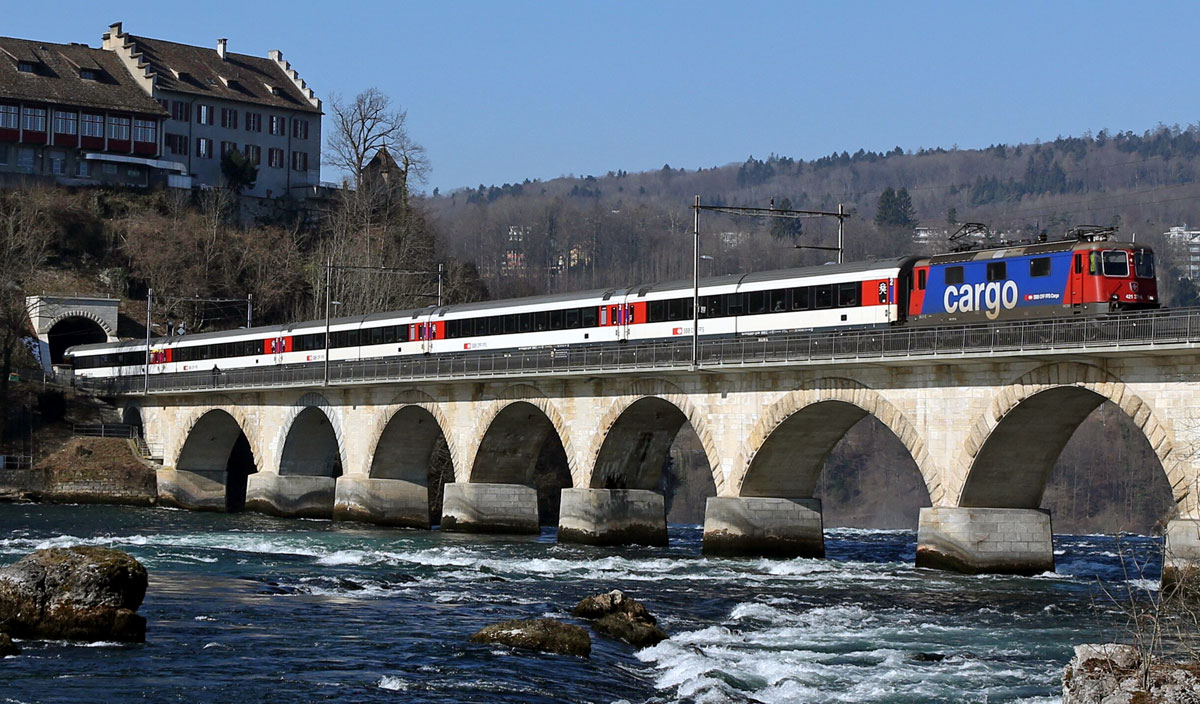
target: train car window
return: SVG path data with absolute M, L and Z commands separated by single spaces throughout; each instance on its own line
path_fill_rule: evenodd
M 815 308 L 820 309 L 825 309 L 833 307 L 833 286 L 828 285 L 813 286 Z
M 693 299 L 689 298 L 687 299 L 683 299 L 683 303 L 684 313 L 683 317 L 686 319 L 693 319 L 694 317 L 693 305 L 694 303 Z
M 987 281 L 1002 281 L 1007 279 L 1006 270 L 1006 262 L 1000 261 L 998 262 L 991 262 L 987 263 L 986 272 Z
M 519 315 L 519 332 L 530 332 L 533 328 L 533 313 L 524 313 Z
M 726 314 L 730 316 L 738 316 L 743 314 L 743 294 L 740 293 L 726 294 L 725 303 Z
M 1082 273 L 1082 264 L 1083 256 L 1080 254 L 1076 254 L 1074 257 L 1074 273 L 1078 274 Z
M 1118 277 L 1128 277 L 1130 272 L 1128 252 L 1121 250 L 1108 250 L 1103 252 L 1103 272 L 1105 276 Z
M 754 291 L 746 293 L 747 303 L 747 314 L 752 315 L 761 314 L 767 311 L 767 296 L 765 291 Z
M 769 292 L 769 304 L 771 312 L 784 312 L 789 309 L 788 298 L 789 291 L 785 289 L 773 290 Z
M 859 302 L 860 285 L 857 281 L 838 284 L 838 307 L 853 307 L 858 306 Z
M 515 333 L 517 330 L 517 320 L 518 316 L 515 314 L 510 314 L 503 317 L 503 330 L 505 334 Z
M 459 337 L 459 320 L 448 320 L 446 323 L 446 332 L 447 338 L 453 339 Z
M 545 311 L 539 311 L 534 314 L 534 331 L 544 331 L 549 329 L 549 313 Z
M 964 280 L 964 268 L 961 266 L 955 266 L 951 267 L 946 267 L 944 271 L 945 285 L 953 285 L 962 284 Z
M 667 302 L 667 319 L 672 321 L 684 318 L 683 311 L 682 299 L 674 299 Z
M 1134 265 L 1135 275 L 1139 278 L 1155 278 L 1154 258 L 1153 253 L 1149 250 L 1142 249 L 1134 251 Z
M 650 301 L 648 304 L 648 321 L 652 323 L 666 320 L 667 312 L 666 310 L 667 306 L 667 301 Z
M 550 311 L 549 316 L 549 329 L 554 330 L 559 330 L 563 329 L 563 312 L 559 309 L 554 311 Z
M 487 318 L 482 317 L 474 319 L 474 336 L 483 336 L 487 335 Z
M 397 342 L 407 342 L 409 339 L 409 329 L 407 325 L 397 325 Z
M 500 316 L 493 316 L 488 319 L 488 334 L 493 335 L 502 333 L 502 324 Z
M 1051 260 L 1049 256 L 1030 259 L 1030 277 L 1044 277 L 1051 275 Z
M 918 272 L 918 290 L 925 290 L 927 281 L 927 270 L 923 269 Z
M 580 327 L 580 317 L 578 309 L 568 309 L 566 312 L 566 329 L 576 329 Z
M 386 344 L 393 344 L 396 340 L 396 330 L 395 326 L 390 326 L 383 328 L 383 342 Z
M 599 308 L 600 326 L 608 326 L 608 306 L 602 306 Z
M 369 331 L 369 344 L 374 345 L 383 344 L 383 332 L 382 328 L 371 328 Z
M 723 317 L 723 296 L 707 296 L 704 303 L 704 313 L 707 318 Z
M 791 304 L 792 310 L 807 310 L 811 308 L 811 289 L 808 287 L 800 287 L 791 290 Z

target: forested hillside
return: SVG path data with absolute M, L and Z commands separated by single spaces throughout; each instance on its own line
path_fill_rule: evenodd
M 449 252 L 475 261 L 493 295 L 509 295 L 570 290 L 691 277 L 692 200 L 699 194 L 703 203 L 835 211 L 841 203 L 853 214 L 846 227 L 846 260 L 876 258 L 943 246 L 942 231 L 953 232 L 963 222 L 988 224 L 997 238 L 1023 239 L 1044 231 L 1053 239 L 1077 225 L 1118 225 L 1123 236 L 1156 245 L 1165 264 L 1163 294 L 1170 303 L 1194 301 L 1194 290 L 1176 285 L 1169 269 L 1178 264 L 1177 254 L 1160 245 L 1167 227 L 1200 221 L 1200 184 L 1196 180 L 1200 147 L 1200 126 L 1160 127 L 1142 134 L 1102 132 L 1036 144 L 995 146 L 978 150 L 948 148 L 841 153 L 809 161 L 778 155 L 747 159 L 744 163 L 690 170 L 669 167 L 646 173 L 612 173 L 479 187 L 431 196 L 425 203 Z M 792 248 L 796 244 L 831 246 L 836 242 L 836 223 L 831 219 L 804 219 L 794 227 L 780 227 L 778 220 L 741 218 L 704 213 L 700 225 L 705 274 L 759 270 L 828 261 L 833 253 Z M 884 195 L 902 190 L 912 206 L 908 219 Z M 912 236 L 915 224 L 934 231 L 930 244 L 916 245 Z

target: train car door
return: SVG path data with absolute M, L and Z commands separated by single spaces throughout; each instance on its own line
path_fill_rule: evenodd
M 1074 251 L 1069 280 L 1069 301 L 1072 307 L 1078 310 L 1084 303 L 1084 287 L 1087 273 L 1088 261 L 1087 263 L 1088 251 Z

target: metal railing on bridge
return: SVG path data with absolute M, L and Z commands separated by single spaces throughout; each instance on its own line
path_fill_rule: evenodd
M 137 426 L 125 424 L 73 424 L 72 431 L 73 436 L 80 437 L 117 438 L 126 439 L 138 438 L 139 434 Z
M 1096 348 L 1133 348 L 1200 341 L 1200 307 L 1099 317 L 931 327 L 916 326 L 851 331 L 798 333 L 704 340 L 698 345 L 699 366 L 714 370 L 760 365 L 844 361 L 848 362 L 915 357 L 1044 352 Z M 331 362 L 328 383 L 341 385 L 418 380 L 438 380 L 547 374 L 598 373 L 625 370 L 689 370 L 693 350 L 690 338 L 650 343 L 616 343 L 484 353 L 427 355 L 418 357 Z M 148 384 L 151 393 L 210 389 L 318 385 L 325 381 L 322 363 L 254 369 L 235 369 L 149 375 Z M 113 380 L 79 379 L 79 386 L 102 394 L 141 393 L 148 381 L 141 375 Z

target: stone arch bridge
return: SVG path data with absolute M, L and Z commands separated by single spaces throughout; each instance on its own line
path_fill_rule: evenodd
M 533 470 L 543 443 L 555 434 L 565 450 L 572 485 L 562 490 L 558 539 L 601 544 L 666 542 L 664 498 L 655 491 L 672 441 L 684 423 L 691 423 L 707 456 L 717 494 L 707 504 L 703 547 L 710 554 L 824 555 L 821 506 L 812 496 L 828 453 L 853 425 L 870 414 L 891 430 L 912 456 L 933 504 L 919 515 L 918 564 L 974 572 L 1036 573 L 1053 568 L 1051 516 L 1039 506 L 1052 466 L 1075 429 L 1098 406 L 1108 400 L 1125 412 L 1154 449 L 1174 494 L 1177 510 L 1167 529 L 1174 556 L 1191 561 L 1200 556 L 1200 360 L 1191 339 L 1173 343 L 922 354 L 863 358 L 690 365 L 431 378 L 390 378 L 359 381 L 281 383 L 261 388 L 235 382 L 123 396 L 122 404 L 139 407 L 149 442 L 163 447 L 164 465 L 158 477 L 162 501 L 196 509 L 233 510 L 243 494 L 246 508 L 284 515 L 329 517 L 429 528 L 427 471 L 441 440 L 448 451 L 455 481 L 445 485 L 441 529 L 486 532 L 535 532 L 539 528 Z M 253 458 L 253 472 L 234 490 L 230 458 L 239 442 Z

